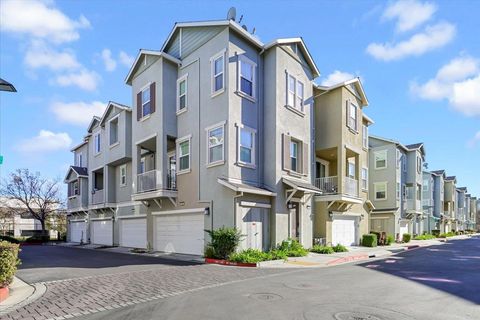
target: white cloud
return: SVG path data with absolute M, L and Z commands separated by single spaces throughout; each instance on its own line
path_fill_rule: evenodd
M 50 110 L 55 114 L 57 119 L 62 122 L 66 123 L 85 127 L 89 124 L 93 116 L 102 116 L 106 108 L 106 103 L 98 101 L 94 101 L 89 103 L 83 102 L 74 102 L 70 103 L 58 102 L 53 103 L 50 107 Z
M 54 79 L 53 83 L 64 87 L 69 86 L 76 86 L 80 88 L 87 91 L 95 91 L 101 79 L 100 75 L 94 71 L 90 71 L 86 69 L 82 69 L 77 72 L 73 72 L 65 74 L 59 75 Z
M 68 70 L 77 69 L 82 66 L 77 60 L 75 54 L 71 51 L 67 50 L 61 51 L 57 51 L 52 48 L 42 41 L 33 41 L 31 45 L 27 50 L 24 60 L 25 64 L 29 67 L 35 69 L 44 67 L 55 71 L 64 70 Z
M 401 1 L 392 2 L 385 10 L 382 17 L 385 20 L 396 20 L 396 28 L 397 32 L 403 32 L 411 30 L 421 25 L 432 18 L 437 9 L 435 4 L 428 2 L 423 3 L 415 0 L 399 0 Z
M 447 64 L 441 67 L 436 74 L 436 76 L 423 84 L 413 82 L 410 87 L 411 92 L 421 98 L 427 100 L 448 100 L 449 104 L 456 110 L 468 116 L 480 115 L 480 61 L 470 56 L 462 56 L 452 60 Z
M 338 70 L 335 70 L 335 71 L 327 76 L 321 83 L 322 86 L 331 86 L 355 78 L 355 75 L 352 74 L 347 72 L 343 72 Z
M 90 22 L 82 15 L 76 20 L 70 18 L 53 6 L 53 2 L 49 2 L 36 0 L 24 0 L 20 1 L 14 0 L 2 0 L 0 3 L 0 29 L 5 32 L 20 34 L 24 34 L 31 37 L 43 39 L 58 43 L 73 41 L 79 38 L 78 30 L 84 28 L 90 27 Z
M 111 51 L 108 49 L 103 49 L 101 55 L 103 61 L 105 66 L 105 69 L 110 72 L 115 70 L 117 65 L 117 63 L 113 58 L 112 60 Z
M 67 133 L 56 133 L 46 130 L 41 130 L 38 135 L 29 139 L 26 139 L 20 142 L 17 148 L 19 151 L 27 153 L 38 152 L 45 152 L 61 150 L 68 149 L 72 143 L 72 139 L 70 137 Z
M 446 45 L 454 38 L 456 31 L 456 26 L 446 22 L 442 22 L 435 25 L 426 27 L 426 28 L 423 32 L 415 34 L 409 39 L 396 43 L 372 43 L 368 45 L 366 51 L 376 59 L 386 61 L 399 60 L 409 56 L 419 56 L 429 51 L 437 49 Z
M 130 68 L 132 65 L 135 59 L 134 57 L 129 55 L 123 51 L 120 51 L 119 56 L 119 62 L 126 66 L 126 67 Z
M 468 143 L 469 147 L 473 148 L 474 147 L 478 144 L 480 143 L 480 131 L 478 131 L 474 136 Z

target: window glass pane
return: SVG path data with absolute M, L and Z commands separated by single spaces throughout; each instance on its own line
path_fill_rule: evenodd
M 241 129 L 241 133 L 240 142 L 241 146 L 243 146 L 251 149 L 253 145 L 252 133 L 251 132 L 244 129 Z
M 185 141 L 180 144 L 180 154 L 181 156 L 188 155 L 189 153 L 189 141 Z
M 295 81 L 296 81 L 294 77 L 290 75 L 289 74 L 288 85 L 288 90 L 294 93 L 295 93 Z
M 181 110 L 185 108 L 186 106 L 186 95 L 184 95 L 180 97 L 179 100 L 179 109 Z
M 223 72 L 222 74 L 215 76 L 215 77 L 214 81 L 215 85 L 214 91 L 217 91 L 223 89 Z
M 253 83 L 250 81 L 242 77 L 241 80 L 241 91 L 245 93 L 250 96 L 253 96 Z
M 295 142 L 291 142 L 290 147 L 290 156 L 293 157 L 297 157 L 298 148 L 298 144 Z
M 247 80 L 249 80 L 251 83 L 253 80 L 253 66 L 247 62 L 241 61 L 241 76 Z
M 223 127 L 221 127 L 209 131 L 209 146 L 213 146 L 218 144 L 222 144 L 223 142 Z
M 210 162 L 214 162 L 223 160 L 223 147 L 222 145 L 218 145 L 218 146 L 211 147 L 209 150 L 209 156 Z
M 145 116 L 149 115 L 151 113 L 150 110 L 150 102 L 149 102 L 143 105 L 143 111 L 142 115 Z
M 187 156 L 181 156 L 180 159 L 180 170 L 190 169 L 189 168 L 189 155 L 185 155 Z
M 249 148 L 241 146 L 240 149 L 240 161 L 243 162 L 248 163 L 252 163 L 252 150 Z
M 297 159 L 292 157 L 291 160 L 291 170 L 296 171 L 297 171 Z
M 303 100 L 304 88 L 302 83 L 297 81 L 297 100 L 298 102 L 296 106 L 299 109 L 303 111 Z
M 217 75 L 222 72 L 223 72 L 224 62 L 223 56 L 221 57 L 216 59 L 214 63 L 214 74 Z
M 185 94 L 186 88 L 186 81 L 184 80 L 180 82 L 179 85 L 179 95 L 181 96 Z
M 348 174 L 350 178 L 354 178 L 355 176 L 355 164 L 350 162 L 348 164 Z
M 144 103 L 148 101 L 150 101 L 150 88 L 145 89 L 142 93 L 142 103 Z

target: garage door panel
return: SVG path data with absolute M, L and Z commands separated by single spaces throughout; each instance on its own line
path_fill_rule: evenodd
M 204 239 L 204 216 L 200 213 L 196 213 L 194 214 L 181 214 L 158 216 L 155 219 L 155 250 L 160 251 L 203 255 Z
M 147 248 L 146 227 L 146 218 L 135 218 L 133 219 L 124 219 L 120 220 L 120 246 L 126 247 L 137 248 Z
M 84 222 L 71 222 L 70 225 L 70 241 L 75 242 L 86 242 L 86 223 Z
M 347 246 L 356 245 L 356 218 L 352 217 L 340 217 L 334 219 L 332 223 L 332 245 L 341 244 Z
M 113 225 L 111 220 L 103 220 L 99 221 L 91 221 L 91 241 L 93 244 L 104 245 L 110 246 L 113 245 Z

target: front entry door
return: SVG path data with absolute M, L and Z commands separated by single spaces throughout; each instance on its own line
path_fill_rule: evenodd
M 261 208 L 247 208 L 243 208 L 244 212 L 243 222 L 245 238 L 245 242 L 246 248 L 250 248 L 254 249 L 263 250 L 263 217 Z
M 300 240 L 300 219 L 299 204 L 294 202 L 290 204 L 289 214 L 290 226 L 290 238 L 294 239 L 298 241 Z

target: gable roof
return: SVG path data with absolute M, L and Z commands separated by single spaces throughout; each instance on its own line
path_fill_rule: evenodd
M 131 85 L 135 71 L 143 56 L 148 55 L 162 57 L 172 62 L 177 64 L 181 64 L 181 60 L 178 59 L 172 56 L 165 52 L 154 50 L 140 49 L 138 54 L 127 75 L 125 79 L 125 83 L 129 85 Z
M 282 45 L 295 43 L 300 45 L 300 48 L 310 68 L 312 69 L 314 78 L 320 76 L 320 72 L 308 50 L 308 49 L 302 37 L 297 37 L 295 38 L 283 38 L 277 39 L 268 43 L 263 46 L 264 50 L 267 50 L 277 45 Z
M 88 132 L 91 133 L 93 128 L 98 121 L 99 123 L 101 119 L 97 116 L 94 116 L 91 121 L 87 129 Z
M 371 138 L 379 140 L 390 143 L 394 144 L 398 147 L 399 147 L 405 151 L 409 151 L 408 150 L 404 145 L 399 142 L 395 140 L 386 138 L 373 135 L 371 135 L 370 134 L 369 139 Z
M 431 171 L 431 173 L 437 176 L 443 176 L 444 180 L 446 177 L 446 171 L 444 170 L 434 170 L 436 171 Z
M 462 191 L 467 192 L 467 187 L 459 187 L 456 189 Z
M 69 150 L 72 152 L 73 152 L 81 147 L 87 143 L 88 143 L 88 139 L 84 138 L 84 141 L 76 145 Z
M 447 181 L 454 181 L 452 182 L 456 183 L 456 176 L 449 176 L 444 179 Z
M 322 92 L 318 95 L 320 95 L 324 93 L 329 92 L 338 88 L 343 87 L 347 87 L 351 85 L 354 85 L 356 90 L 360 95 L 361 101 L 362 99 L 363 105 L 361 106 L 365 107 L 369 105 L 369 103 L 362 84 L 360 79 L 361 78 L 357 77 L 331 86 L 325 86 L 314 84 L 314 88 Z
M 100 125 L 103 126 L 109 113 L 111 109 L 115 108 L 115 107 L 128 112 L 131 112 L 132 110 L 131 108 L 125 105 L 111 101 L 110 100 L 103 114 L 100 121 Z
M 64 180 L 66 183 L 71 172 L 74 172 L 77 176 L 78 177 L 84 177 L 88 178 L 88 169 L 85 167 L 74 166 L 70 166 L 67 172 Z
M 422 143 L 416 143 L 414 144 L 406 145 L 406 149 L 407 148 L 412 151 L 415 150 L 420 150 L 420 151 L 423 155 L 427 154 L 425 152 L 424 144 Z

